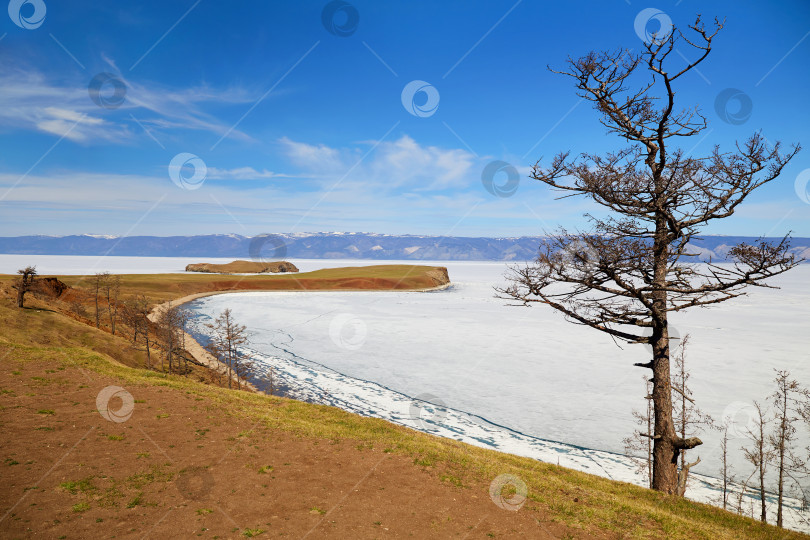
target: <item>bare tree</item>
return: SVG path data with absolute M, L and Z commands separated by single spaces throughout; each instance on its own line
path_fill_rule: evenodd
M 136 298 L 135 307 L 139 316 L 140 324 L 141 322 L 140 330 L 144 338 L 147 355 L 147 367 L 151 369 L 152 367 L 149 328 L 150 324 L 149 315 L 150 311 L 149 302 L 145 295 L 142 294 Z
M 537 301 L 563 313 L 568 320 L 608 334 L 622 341 L 652 345 L 652 360 L 635 365 L 652 370 L 654 416 L 653 489 L 676 494 L 680 453 L 703 443 L 698 437 L 682 438 L 677 434 L 672 415 L 668 319 L 670 313 L 721 302 L 740 296 L 748 285 L 766 286 L 763 281 L 800 264 L 790 252 L 788 236 L 774 244 L 761 240 L 752 245 L 742 243 L 729 250 L 732 266 L 691 265 L 681 259 L 693 256 L 687 245 L 710 222 L 730 216 L 753 191 L 775 179 L 799 150 L 798 145 L 782 153 L 780 142 L 770 146 L 758 132 L 730 152 L 721 152 L 718 146 L 702 158 L 678 148 L 674 141 L 700 134 L 708 124 L 698 109 L 675 110 L 675 87 L 681 77 L 703 62 L 712 51 L 712 41 L 724 24 L 716 20 L 710 31 L 698 16 L 688 37 L 675 28 L 667 36 L 654 36 L 638 55 L 627 51 L 590 53 L 580 59 L 569 59 L 567 71 L 557 72 L 572 77 L 581 97 L 594 103 L 606 128 L 628 142 L 629 147 L 602 155 L 585 154 L 572 159 L 566 151 L 556 156 L 548 167 L 535 164 L 531 177 L 570 196 L 583 195 L 609 210 L 606 218 L 586 215 L 592 230 L 574 233 L 564 230 L 542 242 L 536 263 L 511 269 L 509 286 L 499 290 L 501 297 L 526 305 Z M 669 66 L 677 42 L 680 55 L 686 50 L 696 57 L 681 68 Z
M 102 288 L 106 301 L 108 314 L 110 321 L 111 333 L 115 336 L 116 324 L 119 307 L 118 301 L 120 293 L 120 276 L 116 275 L 105 274 L 102 283 Z
M 170 304 L 164 309 L 160 313 L 157 319 L 157 327 L 164 351 L 163 359 L 168 361 L 168 370 L 170 374 L 175 368 L 173 361 L 175 357 L 183 357 L 177 354 L 181 347 L 183 321 L 185 317 L 184 310 L 181 306 L 174 306 Z M 162 359 L 162 370 L 165 371 L 166 367 Z
M 752 475 L 757 475 L 759 482 L 759 494 L 761 506 L 760 518 L 763 523 L 767 522 L 766 489 L 765 479 L 769 464 L 773 458 L 772 450 L 768 446 L 766 430 L 769 421 L 767 413 L 759 402 L 754 401 L 754 406 L 757 413 L 757 417 L 753 419 L 754 427 L 747 429 L 747 435 L 749 439 L 753 444 L 752 448 L 742 448 L 746 460 L 750 462 L 754 467 Z
M 180 329 L 180 347 L 184 350 L 186 350 L 186 342 L 187 328 L 190 317 L 190 312 L 184 308 L 178 311 L 178 322 Z M 188 372 L 189 369 L 187 356 L 183 355 L 181 359 L 183 363 L 183 368 L 184 372 Z
M 141 294 L 124 303 L 122 314 L 124 321 L 133 331 L 133 344 L 138 341 L 139 336 L 143 337 L 147 355 L 147 367 L 151 370 L 151 357 L 150 322 L 148 317 L 150 312 L 149 305 L 149 301 L 145 295 Z
M 648 487 L 652 487 L 653 479 L 652 456 L 653 446 L 651 438 L 644 435 L 651 433 L 653 429 L 654 412 L 652 402 L 652 380 L 643 375 L 642 379 L 645 383 L 645 396 L 646 408 L 643 413 L 636 410 L 631 411 L 636 423 L 641 429 L 634 432 L 633 436 L 623 439 L 626 454 L 636 463 L 638 471 L 647 475 L 648 481 Z M 634 457 L 638 452 L 643 452 L 644 456 L 643 458 Z
M 95 273 L 92 283 L 94 290 L 95 316 L 96 328 L 100 328 L 100 315 L 99 300 L 104 284 L 108 281 L 110 274 L 108 272 Z
M 728 510 L 729 496 L 730 490 L 729 485 L 734 483 L 735 477 L 732 471 L 732 467 L 728 460 L 728 447 L 729 437 L 728 432 L 729 426 L 727 421 L 722 427 L 723 432 L 723 436 L 720 443 L 721 449 L 721 466 L 720 471 L 722 483 L 722 495 L 720 501 L 724 510 Z
M 673 416 L 677 432 L 681 439 L 687 440 L 692 436 L 707 429 L 717 429 L 711 416 L 703 412 L 696 406 L 688 381 L 691 375 L 686 367 L 686 350 L 690 337 L 687 333 L 681 341 L 674 354 L 675 366 L 675 373 L 672 383 L 675 404 Z M 680 467 L 678 473 L 678 483 L 676 492 L 677 496 L 684 496 L 686 491 L 689 473 L 692 467 L 700 463 L 700 456 L 692 464 L 686 460 L 687 450 L 683 449 L 680 454 Z
M 132 330 L 131 338 L 133 346 L 137 343 L 140 331 L 139 326 L 139 322 L 133 299 L 127 299 L 122 302 L 120 309 L 120 320 L 122 324 L 128 327 Z
M 225 309 L 217 318 L 214 323 L 206 325 L 212 332 L 211 340 L 206 348 L 213 356 L 227 367 L 228 381 L 228 387 L 232 388 L 232 382 L 235 375 L 238 388 L 241 388 L 241 380 L 246 377 L 250 366 L 247 358 L 239 349 L 248 343 L 245 326 L 237 324 L 234 320 L 230 309 Z
M 786 482 L 791 481 L 795 487 L 800 487 L 797 476 L 806 476 L 809 472 L 806 460 L 797 455 L 795 446 L 797 431 L 795 424 L 802 419 L 802 413 L 810 397 L 810 392 L 791 377 L 788 371 L 778 370 L 775 380 L 778 389 L 768 398 L 775 412 L 774 420 L 776 424 L 774 432 L 768 436 L 768 441 L 777 471 L 777 527 L 783 527 L 783 504 Z
M 17 290 L 17 304 L 18 308 L 24 308 L 24 295 L 32 290 L 35 278 L 37 274 L 35 266 L 27 266 L 26 268 L 18 270 L 19 277 L 15 281 L 14 286 Z

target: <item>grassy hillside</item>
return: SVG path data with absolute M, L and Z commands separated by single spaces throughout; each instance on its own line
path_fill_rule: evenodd
M 356 416 L 335 408 L 219 388 L 190 379 L 121 365 L 133 351 L 128 341 L 75 321 L 34 300 L 30 309 L 18 310 L 7 296 L 0 299 L 0 428 L 5 435 L 0 442 L 0 519 L 0 537 L 21 537 L 43 534 L 53 538 L 191 535 L 213 538 L 261 536 L 311 537 L 626 538 L 784 539 L 805 537 L 704 505 L 555 466 L 427 435 L 379 420 Z M 514 474 L 528 486 L 527 502 L 517 513 L 501 509 L 490 500 L 489 483 L 500 474 Z M 134 396 L 134 414 L 121 424 L 104 420 L 96 409 L 98 392 L 111 384 L 123 387 Z M 161 282 L 163 276 L 125 276 L 127 289 L 148 288 L 153 295 L 171 297 L 188 293 Z M 179 288 L 195 285 L 194 276 L 178 276 L 170 282 Z

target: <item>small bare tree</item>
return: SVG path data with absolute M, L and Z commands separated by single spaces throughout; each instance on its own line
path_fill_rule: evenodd
M 206 348 L 214 357 L 227 367 L 228 387 L 232 389 L 232 382 L 235 376 L 238 388 L 241 388 L 241 380 L 246 377 L 250 366 L 247 358 L 239 349 L 247 344 L 248 340 L 245 326 L 237 324 L 234 320 L 230 309 L 225 309 L 212 324 L 205 325 L 212 331 L 211 339 Z
M 757 475 L 759 483 L 758 485 L 760 501 L 760 519 L 763 523 L 767 523 L 766 486 L 765 479 L 769 464 L 773 458 L 772 450 L 769 448 L 766 431 L 769 421 L 767 412 L 759 402 L 754 401 L 754 407 L 757 413 L 757 417 L 753 419 L 753 429 L 749 427 L 747 430 L 747 436 L 752 444 L 751 448 L 742 447 L 746 461 L 750 462 L 754 468 L 752 476 Z
M 35 278 L 37 274 L 35 266 L 27 266 L 26 268 L 18 270 L 19 277 L 15 281 L 14 286 L 17 290 L 17 304 L 18 308 L 24 308 L 24 300 L 25 294 L 31 291 L 33 287 Z
M 168 370 L 170 374 L 174 369 L 173 361 L 176 356 L 180 357 L 182 356 L 177 354 L 181 347 L 183 321 L 185 317 L 184 310 L 181 306 L 175 306 L 170 304 L 165 309 L 161 310 L 157 319 L 157 327 L 164 351 L 163 359 L 168 360 Z M 166 367 L 162 360 L 162 370 L 165 371 Z
M 106 283 L 110 276 L 109 272 L 103 272 L 99 273 L 96 273 L 93 277 L 92 285 L 94 290 L 95 319 L 96 328 L 100 328 L 100 314 L 99 299 L 105 283 Z
M 143 337 L 147 355 L 147 368 L 151 369 L 151 350 L 150 327 L 150 321 L 148 317 L 150 312 L 150 305 L 149 301 L 145 295 L 141 294 L 130 299 L 123 304 L 122 316 L 124 323 L 132 329 L 133 335 L 132 339 L 133 343 L 137 343 L 139 337 Z
M 110 322 L 111 333 L 115 336 L 117 317 L 118 319 L 120 287 L 120 276 L 114 275 L 106 274 L 102 282 L 103 293 L 106 300 L 107 310 Z
M 810 392 L 791 377 L 788 371 L 778 370 L 775 380 L 778 389 L 768 398 L 774 411 L 775 430 L 767 437 L 777 474 L 777 514 L 776 523 L 777 527 L 783 527 L 783 505 L 786 483 L 791 482 L 794 488 L 800 488 L 799 477 L 809 475 L 807 461 L 798 455 L 795 446 L 797 434 L 796 423 L 801 420 L 803 411 L 810 397 Z
M 696 405 L 692 396 L 692 392 L 688 385 L 690 374 L 686 367 L 686 350 L 690 337 L 687 333 L 681 341 L 674 355 L 675 365 L 675 373 L 672 383 L 674 394 L 673 400 L 676 405 L 674 408 L 673 417 L 678 435 L 685 440 L 707 429 L 716 429 L 713 418 L 699 409 Z M 700 457 L 690 464 L 687 460 L 687 450 L 683 449 L 680 454 L 680 467 L 678 473 L 678 484 L 676 492 L 677 496 L 684 496 L 686 491 L 689 473 L 692 467 L 700 463 Z
M 735 482 L 735 476 L 732 471 L 733 468 L 729 462 L 728 455 L 729 429 L 728 420 L 722 425 L 723 436 L 720 443 L 721 451 L 721 467 L 719 471 L 721 475 L 722 485 L 722 493 L 720 501 L 724 510 L 728 510 L 730 489 L 729 486 Z
M 604 155 L 585 154 L 573 159 L 568 152 L 559 153 L 548 166 L 535 164 L 531 177 L 570 196 L 584 195 L 608 210 L 606 218 L 587 214 L 592 230 L 574 234 L 562 229 L 541 244 L 536 263 L 511 269 L 511 285 L 499 291 L 502 297 L 526 306 L 537 301 L 562 313 L 567 319 L 630 343 L 649 344 L 652 348 L 651 361 L 635 365 L 652 370 L 654 419 L 653 448 L 653 488 L 673 495 L 678 490 L 678 464 L 681 452 L 703 444 L 698 437 L 679 437 L 673 418 L 668 320 L 670 313 L 715 304 L 743 295 L 749 285 L 766 286 L 764 280 L 787 271 L 800 263 L 790 252 L 788 236 L 777 242 L 742 243 L 729 250 L 732 266 L 689 264 L 690 243 L 708 223 L 733 215 L 739 205 L 758 188 L 776 179 L 799 150 L 798 144 L 783 153 L 780 143 L 771 145 L 757 132 L 729 153 L 714 147 L 707 155 L 697 156 L 678 147 L 675 141 L 696 136 L 707 128 L 706 119 L 697 108 L 675 109 L 676 83 L 708 57 L 723 23 L 716 20 L 709 30 L 698 16 L 687 38 L 677 27 L 646 42 L 640 55 L 624 50 L 613 52 L 592 52 L 578 59 L 569 59 L 566 71 L 557 71 L 572 78 L 582 98 L 593 102 L 604 126 L 630 146 Z M 694 57 L 683 66 L 680 56 Z M 674 63 L 669 55 L 678 50 Z
M 652 382 L 647 376 L 641 377 L 645 384 L 645 395 L 646 409 L 643 413 L 636 410 L 631 411 L 636 424 L 641 428 L 630 437 L 623 439 L 626 454 L 636 463 L 638 472 L 646 474 L 648 481 L 648 487 L 652 488 L 653 483 L 652 452 L 653 449 L 652 438 L 645 436 L 653 431 L 653 423 L 654 415 L 651 392 L 652 392 Z M 643 453 L 643 457 L 634 457 L 639 453 Z

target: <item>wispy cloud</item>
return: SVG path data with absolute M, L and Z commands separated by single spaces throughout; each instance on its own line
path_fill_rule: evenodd
M 79 141 L 85 141 L 94 136 L 102 136 L 106 139 L 113 137 L 119 138 L 129 136 L 126 128 L 119 128 L 101 119 L 90 116 L 84 113 L 55 107 L 46 107 L 37 114 L 39 119 L 36 123 L 36 128 L 42 131 L 65 137 L 70 140 Z
M 4 65 L 4 77 L 0 81 L 0 121 L 6 129 L 33 130 L 62 136 L 74 122 L 80 122 L 66 137 L 71 140 L 84 143 L 105 142 L 125 142 L 144 133 L 134 123 L 130 114 L 134 115 L 141 123 L 160 130 L 192 130 L 205 131 L 219 136 L 230 128 L 230 122 L 222 120 L 206 111 L 206 107 L 215 106 L 220 109 L 224 106 L 249 103 L 256 99 L 254 93 L 239 87 L 216 89 L 204 85 L 177 89 L 153 83 L 132 80 L 116 75 L 126 86 L 126 100 L 115 110 L 101 109 L 90 99 L 87 86 L 90 80 L 53 81 L 38 71 Z M 250 136 L 235 130 L 231 135 L 242 140 L 250 140 Z M 108 65 L 115 71 L 115 63 L 105 58 Z
M 278 173 L 264 169 L 258 171 L 252 167 L 242 167 L 230 169 L 217 168 L 213 167 L 208 167 L 207 172 L 207 179 L 216 180 L 236 180 L 240 181 L 261 180 L 281 178 L 299 178 L 303 175 L 295 175 L 282 173 Z

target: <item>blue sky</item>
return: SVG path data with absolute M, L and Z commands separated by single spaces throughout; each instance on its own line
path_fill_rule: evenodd
M 726 149 L 760 129 L 768 140 L 807 146 L 774 183 L 756 192 L 734 217 L 712 225 L 707 234 L 780 235 L 810 236 L 810 101 L 810 3 L 802 0 L 780 2 L 663 0 L 653 4 L 631 0 L 544 2 L 316 2 L 177 0 L 160 2 L 12 0 L 0 31 L 0 235 L 46 234 L 179 235 L 191 234 L 341 231 L 472 236 L 537 235 L 561 225 L 578 228 L 592 206 L 582 199 L 555 200 L 556 194 L 526 176 L 533 162 L 563 150 L 597 152 L 617 147 L 618 139 L 605 133 L 592 106 L 577 97 L 570 79 L 547 71 L 591 50 L 641 47 L 635 21 L 645 8 L 664 15 L 645 26 L 651 32 L 667 17 L 678 27 L 693 22 L 696 13 L 727 18 L 711 56 L 676 89 L 681 106 L 699 105 L 711 129 L 683 145 L 697 154 L 709 152 L 715 143 Z M 482 170 L 496 159 L 512 165 L 520 175 L 516 191 L 493 196 L 482 183 Z M 739 122 L 726 122 L 715 109 L 716 97 L 731 87 L 751 103 Z M 417 89 L 429 84 L 433 104 L 422 91 L 404 107 L 402 92 L 413 80 Z M 674 69 L 696 54 L 683 45 L 672 59 Z M 736 119 L 741 101 L 730 100 L 726 113 Z M 106 81 L 92 100 L 92 80 Z

